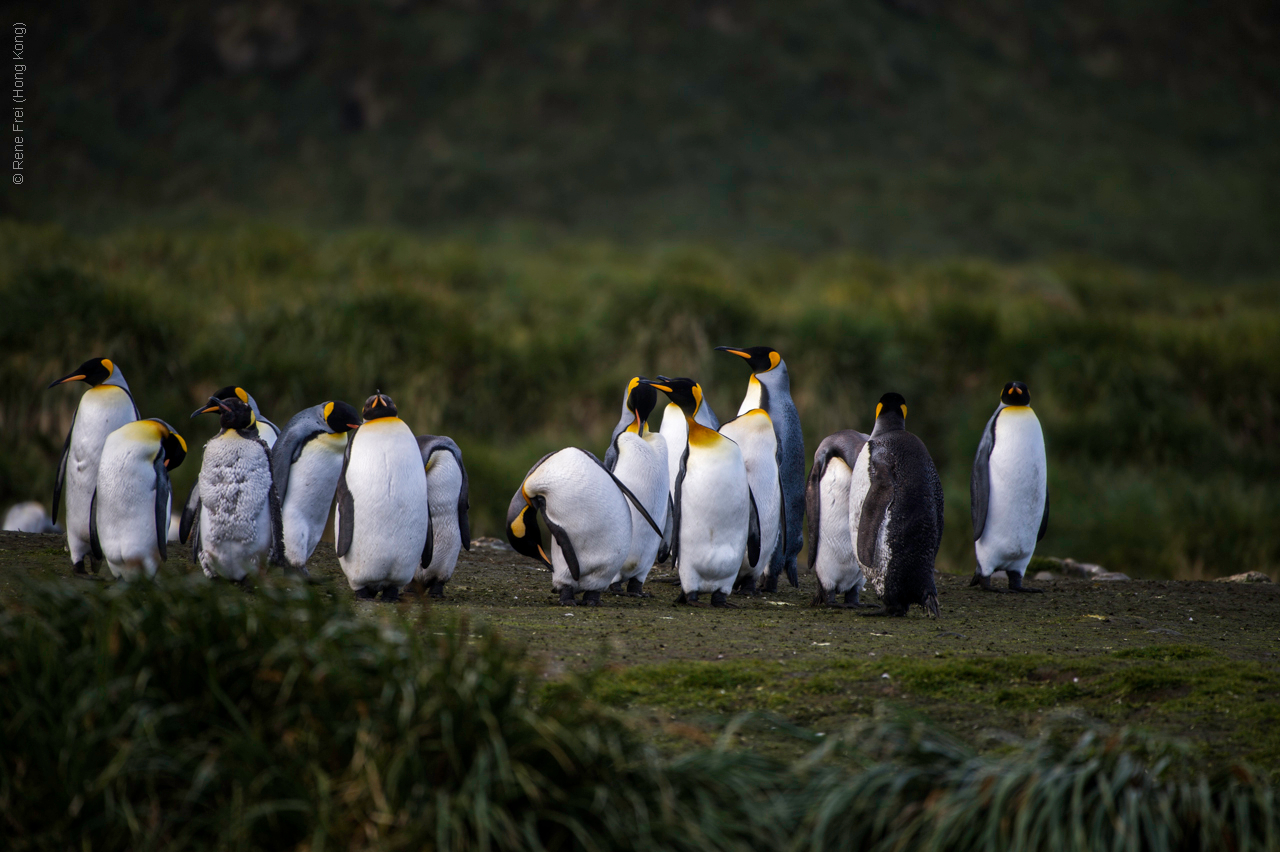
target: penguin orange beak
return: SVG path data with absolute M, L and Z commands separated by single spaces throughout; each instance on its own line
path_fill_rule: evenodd
M 741 350 L 725 346 L 716 347 L 716 351 L 722 351 L 730 353 L 749 360 L 752 356 L 748 353 Z
M 190 417 L 194 418 L 202 414 L 218 412 L 223 410 L 229 411 L 230 407 L 218 399 L 211 397 L 206 405 L 196 410 Z
M 52 388 L 61 384 L 74 381 L 85 380 L 87 376 L 81 373 L 75 373 L 67 376 L 53 382 L 47 388 Z
M 672 392 L 672 388 L 668 385 L 664 385 L 653 382 L 645 382 L 655 389 L 660 390 L 666 393 Z

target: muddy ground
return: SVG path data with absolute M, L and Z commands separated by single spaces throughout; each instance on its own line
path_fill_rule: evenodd
M 789 724 L 822 735 L 888 706 L 918 711 L 980 748 L 1000 742 L 991 732 L 1035 735 L 1048 720 L 1081 715 L 1117 725 L 1142 726 L 1185 741 L 1211 765 L 1243 760 L 1280 773 L 1280 585 L 1175 581 L 1038 580 L 1044 595 L 991 594 L 968 588 L 968 577 L 940 576 L 941 619 L 927 618 L 918 607 L 906 618 L 863 617 L 852 611 L 810 607 L 816 581 L 802 569 L 801 586 L 754 598 L 733 597 L 738 609 L 697 609 L 672 604 L 678 593 L 670 566 L 655 567 L 647 586 L 651 599 L 606 596 L 601 608 L 557 607 L 548 572 L 504 547 L 480 544 L 462 556 L 442 603 L 410 598 L 398 604 L 356 603 L 373 617 L 400 612 L 428 630 L 432 611 L 466 616 L 523 643 L 545 662 L 548 675 L 597 669 L 591 689 L 598 699 L 626 713 L 665 751 L 714 742 L 729 721 L 745 711 L 762 711 L 732 735 L 736 742 L 774 753 L 794 755 L 810 744 L 787 729 Z M 62 537 L 0 532 L 0 602 L 30 593 L 19 577 L 62 578 L 90 589 L 93 584 L 72 578 Z M 333 596 L 351 597 L 330 544 L 323 543 L 310 563 L 313 576 Z M 163 573 L 191 571 L 187 548 L 173 543 Z

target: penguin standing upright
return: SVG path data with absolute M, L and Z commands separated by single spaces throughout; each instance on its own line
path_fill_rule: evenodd
M 875 425 L 867 443 L 859 454 L 850 479 L 849 523 L 857 558 L 868 585 L 882 600 L 885 607 L 876 614 L 905 615 L 912 604 L 919 604 L 935 616 L 940 615 L 933 569 L 943 530 L 943 491 L 937 471 L 923 441 L 905 429 L 906 400 L 898 393 L 885 393 L 877 404 Z
M 657 393 L 651 386 L 641 383 L 642 377 L 634 377 L 628 385 L 626 404 L 631 415 L 631 422 L 621 431 L 615 431 L 606 459 L 612 455 L 614 465 L 605 464 L 639 499 L 652 519 L 664 530 L 662 535 L 655 534 L 637 508 L 631 507 L 631 549 L 620 569 L 618 579 L 609 589 L 615 593 L 638 597 L 648 597 L 649 593 L 643 591 L 643 586 L 671 528 L 667 449 L 664 437 L 647 429 L 647 419 L 656 404 Z
M 225 386 L 212 394 L 209 399 L 227 401 L 234 399 L 238 399 L 249 406 L 253 413 L 255 418 L 253 429 L 257 434 L 267 445 L 268 449 L 272 448 L 281 434 L 281 430 L 275 424 L 263 417 L 256 401 L 246 390 L 237 386 Z M 198 409 L 192 416 L 204 413 L 213 413 L 219 410 L 216 406 L 209 404 Z
M 451 579 L 461 549 L 470 550 L 471 542 L 469 519 L 469 486 L 460 448 L 453 439 L 443 436 L 426 435 L 416 437 L 427 480 L 431 528 L 431 537 L 421 565 L 415 574 L 415 580 L 425 586 L 428 595 L 435 598 L 443 598 L 444 585 Z
M 429 565 L 432 536 L 427 477 L 419 444 L 409 426 L 397 416 L 399 412 L 391 398 L 379 391 L 366 400 L 362 413 L 365 422 L 350 437 L 337 489 L 335 520 L 336 550 L 341 568 L 357 597 L 371 601 L 380 594 L 383 601 L 396 602 L 402 587 L 411 581 L 419 567 Z
M 599 606 L 601 593 L 615 580 L 631 549 L 632 531 L 629 504 L 637 507 L 654 533 L 660 535 L 662 531 L 638 499 L 595 455 L 577 448 L 567 448 L 547 455 L 534 464 L 511 499 L 506 520 L 507 538 L 517 552 L 543 563 L 552 570 L 552 589 L 558 593 L 560 605 Z M 544 549 L 537 514 L 541 513 L 553 537 L 548 547 Z M 580 603 L 576 599 L 577 592 L 584 594 Z
M 674 489 L 679 470 L 679 465 L 687 443 L 688 430 L 685 413 L 675 402 L 670 402 L 663 408 L 663 418 L 659 431 L 667 445 L 668 458 L 669 485 L 674 498 Z M 718 431 L 721 424 L 708 402 L 701 395 L 700 387 L 693 420 L 702 426 L 713 431 Z
M 778 445 L 774 428 L 768 413 L 757 407 L 721 425 L 719 432 L 736 443 L 742 454 L 746 470 L 748 483 L 759 521 L 760 553 L 753 565 L 744 552 L 734 589 L 753 596 L 758 595 L 758 587 L 777 549 L 783 545 L 784 537 L 782 502 L 783 495 L 777 459 Z
M 1012 592 L 1038 592 L 1042 590 L 1023 586 L 1025 572 L 1037 544 L 1046 533 L 1049 515 L 1046 450 L 1041 426 L 1031 406 L 1029 389 L 1023 382 L 1010 382 L 1003 387 L 999 405 L 987 423 L 975 458 L 971 481 L 972 517 L 977 565 L 971 584 L 992 592 L 991 574 L 1004 569 Z
M 850 525 L 850 484 L 853 470 L 870 436 L 853 430 L 843 430 L 827 437 L 818 446 L 806 488 L 806 516 L 808 529 L 809 565 L 817 580 L 819 588 L 812 602 L 814 606 L 826 605 L 836 607 L 860 606 L 860 592 L 866 582 L 856 557 Z M 844 594 L 843 602 L 836 599 L 839 594 Z
M 771 419 L 777 440 L 777 463 L 781 478 L 784 539 L 783 546 L 775 551 L 768 569 L 765 591 L 776 591 L 778 574 L 785 572 L 792 586 L 798 587 L 797 557 L 803 545 L 803 517 L 805 510 L 805 450 L 800 418 L 790 392 L 789 372 L 778 351 L 766 346 L 743 348 L 721 346 L 716 349 L 745 359 L 752 372 L 747 391 L 739 410 L 739 415 L 756 408 L 764 409 Z
M 265 563 L 283 564 L 283 534 L 279 501 L 273 482 L 269 450 L 255 428 L 257 418 L 247 403 L 233 397 L 227 400 L 210 399 L 210 404 L 191 416 L 214 410 L 220 414 L 220 432 L 205 445 L 201 469 L 194 489 L 197 493 L 188 503 L 180 524 L 180 541 L 192 540 L 191 557 L 210 579 L 221 577 L 239 583 L 244 582 L 251 572 L 261 573 Z
M 113 576 L 124 579 L 155 576 L 160 563 L 166 559 L 172 497 L 170 473 L 182 463 L 187 453 L 186 442 L 170 425 L 159 419 L 145 419 L 127 423 L 111 433 L 104 442 L 91 515 L 90 538 L 95 557 L 105 560 Z
M 334 400 L 302 410 L 290 419 L 280 437 L 271 449 L 272 476 L 281 505 L 285 560 L 290 569 L 307 576 L 306 563 L 323 535 L 341 471 L 350 432 L 361 424 L 360 413 L 344 401 Z
M 730 439 L 694 420 L 702 402 L 702 388 L 690 378 L 669 379 L 662 376 L 648 383 L 667 394 L 685 415 L 687 439 L 680 457 L 673 499 L 674 513 L 671 548 L 683 590 L 677 602 L 701 605 L 699 593 L 711 592 L 711 606 L 732 606 L 728 599 L 746 552 L 748 564 L 753 567 L 760 561 L 760 524 L 740 448 Z
M 72 381 L 83 381 L 90 385 L 80 400 L 64 445 L 56 476 L 51 519 L 56 524 L 62 491 L 66 489 L 66 526 L 68 546 L 75 575 L 88 577 L 84 559 L 92 556 L 90 537 L 90 506 L 96 483 L 102 449 L 108 435 L 127 423 L 137 420 L 139 415 L 127 383 L 118 367 L 108 358 L 91 358 L 70 374 L 50 384 L 49 388 Z

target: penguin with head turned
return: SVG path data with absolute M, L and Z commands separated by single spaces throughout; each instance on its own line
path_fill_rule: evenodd
M 1025 572 L 1037 544 L 1047 531 L 1049 512 L 1046 450 L 1041 426 L 1031 406 L 1030 391 L 1023 382 L 1010 382 L 1003 387 L 998 407 L 987 423 L 975 458 L 971 480 L 971 507 L 977 565 L 971 584 L 992 592 L 991 577 L 995 570 L 1006 571 L 1010 592 L 1038 592 L 1042 590 L 1023 586 Z
M 664 407 L 662 421 L 658 430 L 666 443 L 668 452 L 669 484 L 674 500 L 674 489 L 679 470 L 679 463 L 686 447 L 688 432 L 686 412 L 672 400 Z M 721 422 L 703 395 L 699 385 L 699 393 L 695 402 L 693 421 L 706 428 L 715 431 L 719 430 Z
M 850 528 L 850 485 L 854 469 L 871 436 L 852 430 L 843 430 L 827 437 L 818 445 L 806 488 L 806 513 L 809 549 L 808 562 L 818 582 L 818 591 L 812 602 L 814 606 L 851 607 L 861 606 L 860 593 L 866 582 L 854 551 L 853 535 Z
M 281 505 L 285 561 L 290 570 L 308 576 L 306 564 L 323 535 L 341 471 L 350 432 L 361 424 L 360 414 L 347 402 L 332 400 L 300 411 L 289 420 L 279 439 L 271 448 L 272 475 Z
M 460 448 L 454 440 L 445 436 L 425 435 L 416 437 L 427 479 L 431 529 L 431 537 L 421 565 L 415 574 L 415 580 L 432 598 L 444 598 L 444 585 L 452 578 L 461 549 L 470 550 L 471 540 L 469 521 L 469 483 Z
M 90 534 L 91 546 L 96 558 L 105 560 L 113 576 L 120 579 L 154 578 L 161 561 L 166 559 L 172 500 L 170 473 L 182 463 L 187 453 L 186 441 L 163 420 L 145 419 L 127 423 L 109 434 L 103 446 L 97 483 L 92 503 Z
M 283 564 L 283 535 L 279 500 L 273 481 L 269 449 L 256 430 L 256 415 L 247 403 L 235 396 L 225 400 L 211 398 L 208 405 L 191 416 L 214 411 L 219 413 L 220 432 L 205 444 L 200 472 L 180 524 L 180 542 L 191 540 L 191 557 L 210 579 L 222 578 L 239 583 L 245 583 L 251 575 L 261 573 L 267 563 Z
M 122 426 L 138 419 L 139 415 L 128 385 L 117 365 L 108 358 L 90 358 L 71 373 L 50 384 L 49 388 L 75 381 L 83 381 L 90 386 L 80 400 L 65 442 L 56 475 L 51 519 L 56 525 L 62 493 L 66 491 L 66 523 L 67 538 L 74 574 L 87 578 L 86 558 L 96 574 L 90 539 L 90 507 L 97 480 L 102 449 L 108 436 Z
M 929 452 L 921 440 L 906 430 L 907 401 L 896 392 L 883 395 L 877 405 L 875 426 L 864 448 L 859 453 L 850 478 L 849 524 L 857 559 L 869 586 L 882 600 L 884 608 L 873 614 L 906 615 L 911 605 L 918 604 L 936 617 L 940 614 L 933 568 L 943 532 L 944 511 L 942 486 Z
M 785 363 L 777 351 L 767 346 L 741 348 L 722 346 L 716 349 L 745 359 L 752 372 L 747 391 L 738 413 L 742 415 L 753 409 L 763 409 L 771 420 L 777 441 L 777 461 L 782 491 L 782 517 L 783 541 L 772 555 L 765 581 L 764 591 L 776 591 L 779 573 L 785 572 L 792 586 L 798 587 L 797 557 L 803 545 L 803 518 L 805 510 L 805 451 L 800 419 L 790 393 L 789 375 Z
M 627 557 L 620 569 L 618 578 L 609 588 L 615 593 L 638 597 L 649 597 L 643 586 L 670 533 L 671 521 L 667 446 L 664 437 L 647 429 L 647 420 L 657 402 L 657 392 L 638 375 L 628 382 L 625 404 L 630 415 L 630 422 L 613 436 L 605 463 L 618 479 L 637 496 L 649 515 L 664 530 L 661 535 L 652 530 L 638 508 L 631 507 L 631 546 Z M 613 460 L 613 466 L 608 465 L 610 456 Z
M 232 399 L 237 399 L 248 405 L 253 412 L 255 419 L 253 429 L 266 444 L 270 450 L 279 438 L 281 431 L 278 426 L 263 417 L 258 405 L 252 396 L 243 388 L 236 386 L 226 386 L 212 393 L 210 398 L 211 402 L 196 410 L 192 416 L 207 413 L 214 413 L 218 410 L 216 406 L 211 404 L 213 400 L 228 401 Z
M 362 413 L 365 422 L 350 437 L 338 483 L 335 516 L 335 543 L 340 566 L 357 598 L 372 600 L 380 596 L 384 602 L 398 601 L 400 590 L 412 580 L 417 570 L 431 563 L 432 531 L 427 477 L 419 444 L 410 427 L 399 416 L 394 400 L 379 391 L 366 400 Z

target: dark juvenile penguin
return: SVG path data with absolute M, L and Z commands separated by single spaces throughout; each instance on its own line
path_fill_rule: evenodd
M 1023 586 L 1025 572 L 1037 544 L 1047 531 L 1049 508 L 1045 444 L 1040 424 L 1030 405 L 1030 392 L 1022 382 L 1010 382 L 1003 387 L 999 405 L 987 423 L 975 458 L 971 480 L 972 517 L 977 565 L 971 584 L 992 592 L 991 575 L 996 570 L 1006 570 L 1010 592 L 1038 592 L 1042 590 Z
M 777 459 L 783 498 L 781 523 L 785 538 L 780 547 L 775 550 L 764 584 L 764 591 L 776 591 L 779 573 L 785 572 L 792 586 L 798 587 L 797 557 L 803 545 L 803 518 L 805 510 L 805 450 L 800 418 L 790 393 L 789 374 L 785 363 L 777 351 L 767 346 L 740 348 L 721 346 L 716 349 L 745 359 L 752 372 L 747 391 L 738 413 L 742 415 L 753 409 L 762 408 L 770 417 L 777 440 Z
M 854 430 L 843 430 L 827 437 L 819 444 L 806 488 L 806 515 L 808 527 L 809 565 L 818 582 L 818 591 L 813 600 L 815 606 L 849 607 L 862 605 L 859 598 L 865 579 L 854 551 L 854 536 L 850 528 L 850 486 L 852 474 L 870 436 Z
M 883 600 L 883 609 L 873 614 L 906 615 L 912 604 L 919 604 L 936 617 L 940 614 L 934 577 L 934 565 L 943 530 L 943 489 L 934 464 L 923 442 L 904 427 L 907 410 L 905 399 L 897 393 L 886 393 L 877 405 L 875 426 L 852 471 L 850 483 L 850 526 L 858 562 L 871 589 Z

